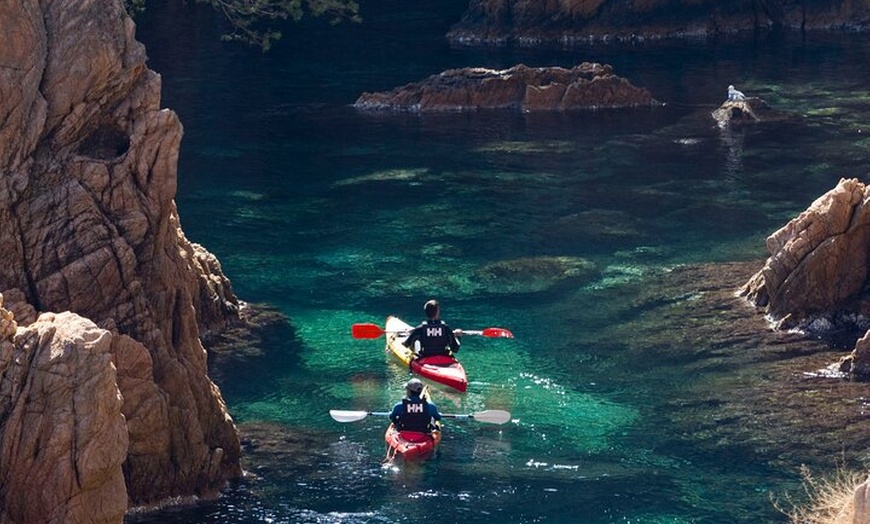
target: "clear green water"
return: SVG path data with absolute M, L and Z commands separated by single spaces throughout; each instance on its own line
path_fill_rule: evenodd
M 130 522 L 411 522 L 428 519 L 452 522 L 644 523 L 649 524 L 783 522 L 768 497 L 797 486 L 799 460 L 769 462 L 763 450 L 710 442 L 691 425 L 679 426 L 659 415 L 676 402 L 692 403 L 700 384 L 728 378 L 729 365 L 697 373 L 691 360 L 640 356 L 626 347 L 645 347 L 628 329 L 627 304 L 651 276 L 681 264 L 764 259 L 764 238 L 842 178 L 866 175 L 870 106 L 867 38 L 768 37 L 731 44 L 688 43 L 647 49 L 451 50 L 441 37 L 466 6 L 460 1 L 441 0 L 421 6 L 390 1 L 364 7 L 365 25 L 331 28 L 315 23 L 294 26 L 271 54 L 220 43 L 209 25 L 219 20 L 207 10 L 174 2 L 151 6 L 139 23 L 139 37 L 148 47 L 151 67 L 163 75 L 164 105 L 178 112 L 184 124 L 177 199 L 186 235 L 217 254 L 240 299 L 276 306 L 289 317 L 295 333 L 269 340 L 265 360 L 225 372 L 220 384 L 233 416 L 242 427 L 264 425 L 279 444 L 266 463 L 249 464 L 256 476 L 230 489 L 218 502 L 129 517 Z M 422 466 L 381 467 L 383 419 L 338 425 L 326 414 L 330 408 L 384 410 L 399 398 L 407 372 L 384 355 L 382 340 L 352 340 L 349 327 L 356 322 L 382 322 L 391 313 L 416 323 L 426 298 L 441 299 L 445 317 L 455 328 L 509 327 L 516 339 L 466 338 L 461 355 L 472 383 L 466 396 L 437 391 L 434 398 L 444 413 L 507 408 L 515 420 L 502 428 L 466 421 L 450 421 L 439 455 Z M 584 60 L 604 62 L 669 105 L 653 110 L 537 115 L 499 113 L 429 116 L 359 114 L 349 107 L 360 92 L 392 88 L 458 66 L 571 65 Z M 721 132 L 705 116 L 721 102 L 729 83 L 801 118 L 786 124 Z M 492 265 L 531 259 L 513 279 L 494 279 Z

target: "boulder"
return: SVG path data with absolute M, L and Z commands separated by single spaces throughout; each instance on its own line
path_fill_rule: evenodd
M 839 363 L 840 370 L 859 378 L 870 378 L 870 314 L 870 297 L 866 295 L 870 242 L 870 188 L 856 179 L 841 179 L 837 186 L 813 202 L 810 207 L 767 239 L 767 248 L 770 255 L 761 271 L 757 273 L 739 290 L 739 294 L 765 311 L 777 329 L 795 329 L 823 336 L 830 332 L 850 330 L 865 334 L 857 342 L 853 351 Z
M 112 354 L 112 334 L 72 312 L 57 314 L 45 313 L 26 328 L 20 328 L 11 339 L 8 330 L 3 330 L 0 348 L 0 416 L 4 427 L 0 435 L 0 521 L 9 523 L 122 522 L 127 506 L 127 493 L 122 466 L 128 454 L 128 430 L 122 408 L 123 400 L 117 384 Z M 7 328 L 9 312 L 0 306 L 0 316 Z
M 868 247 L 870 243 L 870 193 L 865 185 L 856 179 L 841 179 L 836 187 L 813 202 L 808 209 L 766 239 L 769 256 L 762 270 L 740 289 L 740 293 L 756 305 L 764 308 L 773 319 L 781 321 L 788 316 L 791 323 L 815 313 L 829 311 L 849 299 L 857 297 L 864 288 L 867 277 Z
M 419 82 L 405 85 L 386 92 L 363 93 L 354 104 L 357 109 L 418 112 L 474 111 L 484 109 L 509 109 L 527 112 L 614 108 L 662 105 L 645 89 L 636 87 L 626 80 L 613 74 L 611 66 L 585 62 L 570 69 L 558 67 L 529 67 L 521 64 L 505 70 L 497 70 L 482 68 L 465 68 L 448 70 Z

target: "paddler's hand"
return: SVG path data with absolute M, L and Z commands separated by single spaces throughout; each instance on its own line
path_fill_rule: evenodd
M 460 337 L 464 334 L 463 333 L 462 329 L 454 329 L 453 332 L 454 336 L 459 337 Z

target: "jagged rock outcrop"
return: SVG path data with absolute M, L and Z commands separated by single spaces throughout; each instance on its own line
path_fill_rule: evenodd
M 829 329 L 843 329 L 830 321 L 835 317 L 845 318 L 851 329 L 867 330 L 869 303 L 865 294 L 868 276 L 868 250 L 870 246 L 870 188 L 856 179 L 841 179 L 836 187 L 814 201 L 809 208 L 766 239 L 769 256 L 763 268 L 742 287 L 739 293 L 768 314 L 780 329 L 794 328 L 819 332 Z M 857 376 L 870 377 L 870 338 L 866 334 L 840 368 Z
M 483 68 L 465 68 L 448 70 L 419 82 L 405 85 L 386 92 L 362 93 L 353 106 L 364 110 L 377 110 L 423 112 L 472 111 L 483 109 L 511 109 L 525 111 L 541 111 L 612 108 L 662 105 L 645 89 L 636 87 L 625 79 L 614 75 L 611 66 L 585 62 L 570 69 L 558 67 L 529 67 L 521 64 L 505 70 L 495 70 Z
M 512 44 L 526 46 L 555 43 L 563 45 L 616 41 L 634 42 L 667 38 L 700 37 L 779 27 L 801 30 L 866 30 L 870 25 L 870 1 L 835 0 L 820 2 L 792 2 L 785 0 L 740 0 L 725 2 L 713 0 L 650 0 L 642 2 L 627 2 L 616 0 L 565 0 L 558 2 L 543 2 L 536 0 L 472 0 L 461 20 L 451 28 L 447 38 L 457 45 L 499 45 Z
M 189 495 L 212 496 L 231 478 L 241 475 L 239 437 L 216 385 L 207 377 L 206 354 L 199 335 L 239 321 L 239 304 L 213 255 L 184 238 L 174 200 L 182 126 L 173 111 L 160 108 L 160 77 L 146 67 L 146 49 L 135 39 L 135 26 L 118 0 L 22 0 L 0 3 L 0 139 L 0 289 L 20 328 L 38 329 L 37 313 L 69 311 L 89 320 L 112 335 L 99 344 L 100 359 L 113 360 L 128 444 L 122 467 L 127 489 L 123 504 L 149 504 L 170 497 Z M 80 376 L 71 385 L 70 395 L 83 398 L 76 414 L 107 400 L 102 394 L 85 396 L 77 389 L 108 380 L 108 368 L 91 378 Z M 0 419 L 0 447 L 22 433 L 20 423 L 6 416 Z M 0 412 L 11 413 L 9 401 L 32 402 L 32 411 L 42 411 L 47 398 L 30 396 L 20 398 L 4 397 Z M 115 460 L 96 447 L 87 451 L 88 468 Z M 14 490 L 44 490 L 43 477 L 30 476 L 25 486 L 14 486 Z M 0 500 L 0 521 L 19 522 L 10 512 L 9 500 Z M 67 377 L 63 361 L 48 359 L 43 365 L 62 367 L 44 372 Z M 18 470 L 27 466 L 11 454 L 3 469 Z M 10 391 L 12 374 L 0 376 L 0 390 Z M 0 368 L 12 365 L 14 351 L 7 347 Z M 81 496 L 67 492 L 68 505 L 77 504 Z M 27 445 L 44 446 L 48 441 L 37 439 Z M 5 477 L 0 492 L 12 490 Z
M 741 288 L 741 294 L 758 306 L 763 307 L 771 317 L 790 326 L 814 313 L 829 311 L 849 299 L 856 298 L 864 288 L 867 278 L 868 247 L 870 239 L 870 190 L 857 179 L 841 179 L 836 187 L 813 202 L 807 210 L 768 237 L 766 244 L 769 256 L 763 269 Z

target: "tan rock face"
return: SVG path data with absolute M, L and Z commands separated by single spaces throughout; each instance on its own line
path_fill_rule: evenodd
M 870 246 L 870 188 L 856 179 L 841 179 L 836 187 L 813 202 L 810 207 L 767 239 L 767 248 L 770 255 L 763 268 L 742 287 L 739 293 L 755 305 L 763 308 L 776 322 L 778 327 L 787 328 L 804 325 L 815 316 L 841 310 L 859 319 L 870 311 L 864 291 L 868 276 L 868 250 Z M 840 369 L 857 377 L 870 378 L 870 330 L 857 343 L 851 354 L 840 362 Z
M 38 312 L 71 311 L 113 333 L 99 344 L 101 357 L 117 366 L 117 385 L 124 400 L 119 409 L 126 418 L 124 451 L 123 472 L 127 485 L 123 505 L 154 502 L 171 495 L 213 495 L 228 479 L 240 475 L 238 436 L 219 392 L 207 375 L 206 354 L 200 339 L 201 329 L 215 331 L 239 321 L 239 304 L 213 255 L 184 238 L 174 201 L 182 127 L 174 112 L 160 108 L 160 77 L 146 68 L 144 47 L 134 39 L 135 27 L 117 0 L 0 1 L 0 65 L 0 290 L 19 325 L 33 328 Z M 31 351 L 19 344 L 32 339 L 18 334 L 14 351 L 7 345 L 0 365 L 12 370 L 15 352 Z M 6 476 L 0 488 L 0 521 L 12 516 Z M 3 443 L 25 429 L 7 421 L 0 430 Z M 114 462 L 95 448 L 87 452 L 87 465 Z M 46 374 L 52 366 L 68 366 L 68 361 L 48 358 L 39 361 Z M 26 464 L 4 463 L 11 473 L 35 472 Z M 75 387 L 108 379 L 108 374 L 75 380 Z M 13 374 L 3 373 L 0 388 L 11 391 Z M 13 409 L 8 403 L 20 398 L 5 396 L 0 411 Z M 103 402 L 103 396 L 84 395 L 82 401 Z M 42 446 L 49 441 L 37 439 L 27 445 Z M 66 370 L 51 372 L 62 378 Z
M 767 248 L 770 256 L 761 272 L 742 288 L 741 293 L 757 305 L 765 308 L 773 318 L 780 319 L 788 315 L 802 317 L 831 309 L 847 299 L 856 297 L 863 289 L 867 276 L 867 250 L 870 243 L 870 193 L 864 184 L 855 179 L 842 179 L 836 187 L 812 203 L 810 207 L 767 239 Z
M 44 314 L 26 328 L 19 329 L 13 341 L 5 337 L 0 344 L 0 419 L 4 422 L 0 438 L 0 521 L 14 523 L 49 522 L 121 522 L 126 509 L 126 491 L 122 466 L 127 454 L 128 440 L 127 425 L 121 412 L 122 398 L 117 385 L 111 350 L 112 335 L 86 319 L 68 312 L 60 314 Z M 0 307 L 0 317 L 9 312 Z

